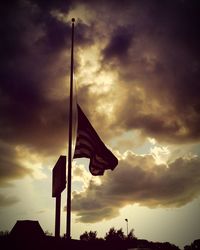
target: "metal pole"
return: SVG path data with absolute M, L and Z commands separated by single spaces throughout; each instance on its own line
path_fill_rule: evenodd
M 66 235 L 67 239 L 70 239 L 71 237 L 71 179 L 72 153 L 72 116 L 73 98 L 73 70 L 74 62 L 73 58 L 74 44 L 74 24 L 75 20 L 76 19 L 72 18 L 72 24 L 71 43 L 71 63 L 70 82 L 70 91 L 69 110 L 69 136 L 68 155 L 68 176 L 67 195 L 67 214 L 66 231 Z
M 60 237 L 60 212 L 61 198 L 61 194 L 58 194 L 56 197 L 56 208 L 55 223 L 55 237 L 58 238 Z
M 127 238 L 128 236 L 128 219 L 125 219 L 125 220 L 127 223 Z

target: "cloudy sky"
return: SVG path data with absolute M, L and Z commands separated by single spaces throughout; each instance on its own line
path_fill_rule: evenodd
M 67 150 L 69 81 L 70 63 L 70 46 L 71 18 L 75 16 L 75 79 L 78 102 L 102 139 L 119 159 L 119 163 L 115 171 L 107 171 L 103 177 L 92 177 L 88 170 L 88 159 L 73 160 L 72 238 L 77 238 L 86 230 L 96 230 L 99 237 L 103 237 L 110 227 L 121 228 L 126 232 L 126 217 L 129 221 L 129 229 L 134 228 L 136 237 L 154 241 L 168 241 L 181 247 L 200 237 L 200 132 L 199 128 L 200 122 L 200 35 L 199 31 L 200 19 L 200 10 L 199 1 L 189 0 L 158 1 L 154 0 L 116 1 L 58 1 L 21 0 L 1 3 L 0 82 L 0 230 L 10 230 L 17 220 L 27 219 L 38 220 L 44 230 L 54 233 L 54 200 L 51 196 L 51 171 L 60 154 L 66 155 Z M 65 233 L 65 216 L 66 190 L 62 195 L 62 219 L 61 232 Z

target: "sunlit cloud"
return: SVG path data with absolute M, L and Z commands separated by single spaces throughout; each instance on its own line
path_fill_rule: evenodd
M 147 138 L 152 145 L 155 145 L 156 143 L 156 142 L 155 138 L 151 138 L 149 137 Z
M 88 188 L 90 181 L 93 181 L 96 185 L 100 185 L 101 183 L 101 178 L 97 176 L 96 177 L 92 176 L 88 169 L 86 169 L 86 168 L 83 164 L 79 164 L 76 159 L 75 161 L 74 159 L 73 163 L 72 172 L 72 179 L 74 183 L 79 182 L 82 184 L 82 188 L 81 188 L 80 192 L 86 192 L 84 191 Z M 78 191 L 74 191 L 75 194 Z M 86 162 L 88 165 L 88 160 Z
M 4 142 L 0 141 L 0 149 L 1 153 L 0 158 L 0 186 L 7 186 L 12 185 L 13 181 L 14 180 L 23 178 L 28 175 L 30 176 L 31 175 L 33 171 L 32 170 L 27 168 L 22 164 L 19 162 L 18 161 L 18 154 L 16 148 L 9 144 Z
M 118 215 L 120 208 L 124 207 L 129 204 L 139 204 L 139 205 L 153 208 L 158 207 L 168 208 L 171 207 L 181 207 L 195 199 L 200 195 L 199 168 L 200 159 L 198 157 L 190 159 L 179 158 L 167 165 L 156 162 L 158 161 L 151 155 L 137 155 L 129 151 L 128 151 L 119 158 L 119 166 L 112 172 L 107 172 L 101 179 L 101 184 L 97 185 L 91 180 L 88 187 L 84 192 L 74 194 L 72 203 L 73 210 L 81 222 L 95 222 L 105 219 L 109 219 Z M 166 147 L 161 152 L 167 152 Z
M 42 161 L 43 161 L 42 157 L 41 157 L 35 153 L 31 152 L 30 150 L 26 148 L 21 146 L 17 146 L 16 149 L 16 151 L 18 155 L 17 159 L 20 164 L 28 169 L 30 169 L 32 173 L 33 178 L 38 179 L 43 179 L 47 178 L 47 176 L 45 173 L 44 175 Z
M 91 24 L 90 23 L 95 20 L 96 16 L 96 14 L 94 10 L 88 5 L 86 5 L 79 3 L 78 5 L 74 4 L 76 5 L 72 6 L 67 15 L 66 20 L 70 20 L 75 17 L 77 17 L 82 21 L 87 24 Z
M 167 164 L 167 162 L 170 156 L 170 152 L 167 146 L 154 146 L 154 147 L 150 149 L 150 153 L 151 153 L 155 160 L 156 164 Z

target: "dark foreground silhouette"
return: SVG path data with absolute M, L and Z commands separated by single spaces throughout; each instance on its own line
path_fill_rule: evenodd
M 96 238 L 96 232 L 86 232 L 82 235 L 80 237 L 81 240 L 71 240 L 64 238 L 56 238 L 52 236 L 47 236 L 42 229 L 38 222 L 39 221 L 17 221 L 10 233 L 0 235 L 0 249 L 3 250 L 26 250 L 24 249 L 31 250 L 84 250 L 131 250 L 135 249 L 152 250 L 180 250 L 178 247 L 168 242 L 163 243 L 155 242 L 150 242 L 146 240 L 137 239 L 132 232 L 133 230 L 129 233 L 131 237 L 126 237 L 121 229 L 116 231 L 113 227 L 106 235 L 105 239 L 100 239 Z M 183 250 L 200 250 L 200 240 L 196 240 L 189 246 L 185 246 Z
M 138 242 L 131 243 L 120 241 L 113 242 L 101 241 L 93 241 L 87 242 L 79 240 L 68 240 L 63 238 L 57 239 L 51 236 L 44 236 L 44 238 L 38 240 L 23 239 L 25 240 L 11 239 L 8 235 L 8 237 L 0 242 L 0 249 L 4 250 L 5 249 L 17 249 L 24 250 L 22 249 L 49 250 L 63 250 L 67 249 L 74 250 L 116 250 L 141 249 L 146 250 L 144 249 L 155 250 L 159 249 L 170 250 L 179 250 L 179 248 L 175 246 L 172 247 L 170 243 L 154 243 L 143 240 L 138 240 Z

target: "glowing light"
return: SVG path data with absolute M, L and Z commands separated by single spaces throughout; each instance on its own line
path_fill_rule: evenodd
M 170 152 L 167 146 L 154 146 L 154 147 L 150 149 L 150 151 L 152 155 L 155 160 L 156 164 L 160 165 L 161 164 L 165 164 L 165 165 L 167 164 L 167 160 L 168 160 Z
M 155 138 L 151 138 L 149 137 L 147 138 L 152 145 L 155 145 L 156 143 L 156 139 Z
M 22 146 L 17 146 L 15 149 L 18 155 L 18 162 L 23 165 L 23 166 L 32 170 L 33 170 L 33 177 L 36 179 L 42 179 L 47 178 L 47 175 L 41 170 L 43 170 L 42 161 L 41 157 L 40 157 L 36 154 L 35 154 L 28 149 Z

